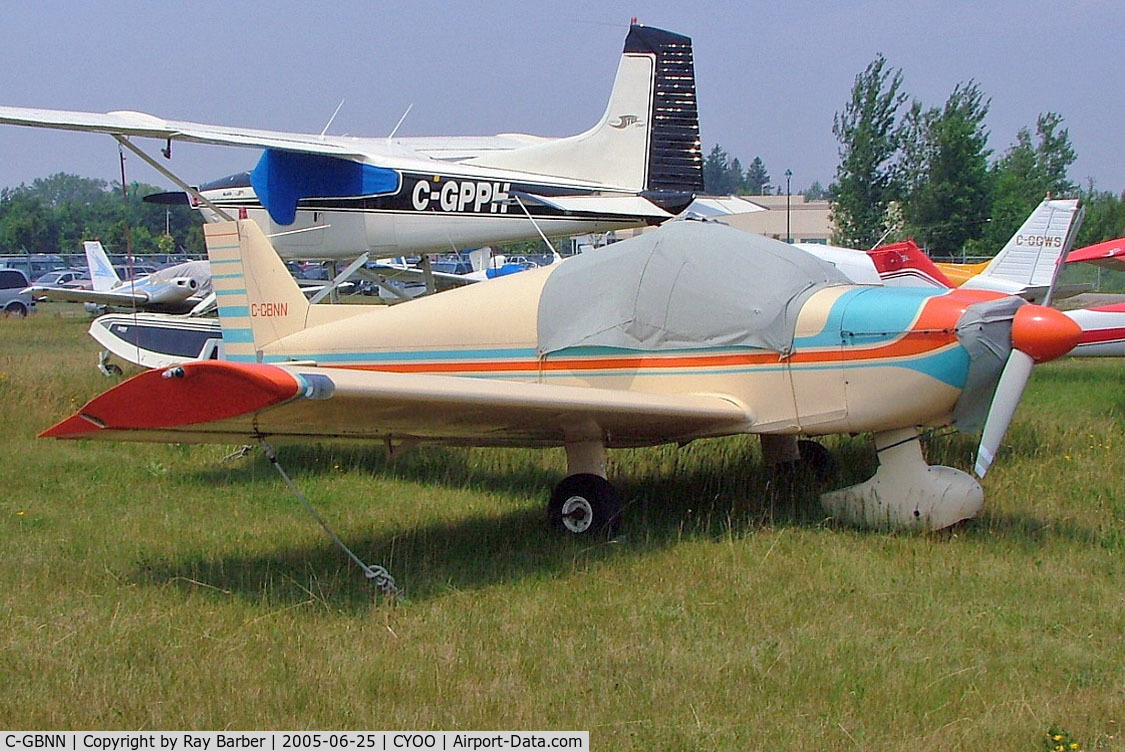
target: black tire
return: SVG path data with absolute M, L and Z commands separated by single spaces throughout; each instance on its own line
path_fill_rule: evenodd
M 553 490 L 548 507 L 548 518 L 552 527 L 566 533 L 584 537 L 613 535 L 619 527 L 622 509 L 617 491 L 606 479 L 594 474 L 583 473 L 569 476 L 558 483 Z
M 17 301 L 9 304 L 4 310 L 4 316 L 12 318 L 25 318 L 28 314 L 27 306 Z
M 818 478 L 823 479 L 828 477 L 836 471 L 836 462 L 827 448 L 815 441 L 809 440 L 799 440 L 797 443 L 800 456 L 800 464 L 809 470 Z
M 107 377 L 118 377 L 123 375 L 123 371 L 121 367 L 113 363 L 109 363 L 104 366 L 104 372 Z

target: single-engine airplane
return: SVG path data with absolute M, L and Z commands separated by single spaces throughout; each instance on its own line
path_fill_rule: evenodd
M 85 241 L 84 246 L 93 289 L 34 286 L 27 289 L 31 294 L 52 300 L 84 303 L 92 311 L 103 310 L 108 307 L 171 313 L 184 313 L 195 309 L 211 292 L 211 272 L 207 261 L 193 261 L 168 267 L 138 278 L 121 280 L 99 241 Z
M 451 250 L 536 237 L 542 232 L 556 237 L 661 223 L 689 204 L 702 186 L 702 165 L 691 40 L 686 36 L 634 24 L 628 32 L 607 109 L 599 122 L 582 134 L 554 139 L 518 134 L 477 137 L 367 138 L 257 130 L 167 120 L 139 112 L 90 113 L 0 106 L 0 123 L 110 134 L 187 192 L 209 221 L 247 217 L 258 222 L 284 258 L 351 259 L 366 251 L 376 257 Z M 135 136 L 165 141 L 164 154 L 170 157 L 173 140 L 265 149 L 255 169 L 206 184 L 196 190 L 130 141 Z M 155 201 L 186 202 L 185 193 L 148 197 Z
M 578 535 L 612 529 L 621 512 L 620 500 L 606 476 L 606 450 L 743 433 L 760 434 L 765 456 L 773 462 L 799 459 L 797 436 L 872 431 L 881 464 L 872 480 L 821 496 L 831 514 L 858 524 L 939 529 L 976 515 L 984 502 L 981 484 L 960 469 L 927 466 L 919 445 L 919 426 L 984 427 L 975 470 L 983 477 L 1001 443 L 1033 366 L 1071 350 L 1081 331 L 1067 316 L 1011 296 L 988 291 L 892 288 L 854 285 L 833 266 L 781 242 L 715 224 L 681 220 L 612 246 L 545 267 L 385 308 L 309 305 L 256 223 L 240 221 L 205 225 L 227 361 L 201 361 L 143 373 L 112 388 L 42 434 L 46 437 L 148 441 L 230 443 L 345 439 L 383 442 L 392 450 L 426 441 L 468 445 L 564 446 L 570 474 L 554 488 L 547 510 L 553 524 Z

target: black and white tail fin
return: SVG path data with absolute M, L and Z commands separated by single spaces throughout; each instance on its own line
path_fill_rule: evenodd
M 679 34 L 634 24 L 627 37 L 608 106 L 599 122 L 592 129 L 572 137 L 551 140 L 475 158 L 475 162 L 484 165 L 550 175 L 633 192 L 643 192 L 658 203 L 661 196 L 692 194 L 703 190 L 702 161 L 691 38 Z
M 239 362 L 256 362 L 263 346 L 306 328 L 310 304 L 256 222 L 247 220 L 204 224 L 205 240 L 212 273 L 212 283 L 220 317 L 224 349 L 227 359 Z

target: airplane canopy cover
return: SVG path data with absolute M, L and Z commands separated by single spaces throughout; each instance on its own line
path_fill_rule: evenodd
M 548 277 L 539 302 L 538 337 L 541 355 L 575 347 L 605 347 L 652 351 L 724 346 L 747 346 L 786 352 L 791 349 L 799 303 L 823 286 L 849 284 L 849 280 L 831 264 L 782 242 L 715 223 L 676 221 L 634 238 L 568 260 Z
M 388 194 L 398 192 L 401 177 L 397 171 L 342 158 L 274 149 L 266 149 L 250 176 L 251 186 L 273 221 L 281 225 L 288 225 L 294 223 L 297 204 L 302 198 L 355 197 Z

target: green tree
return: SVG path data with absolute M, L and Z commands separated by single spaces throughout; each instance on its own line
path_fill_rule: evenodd
M 1023 128 L 1017 134 L 1016 141 L 993 166 L 991 171 L 992 189 L 991 220 L 978 241 L 969 244 L 968 252 L 980 255 L 994 255 L 1014 233 L 1038 203 L 1048 194 L 1058 197 L 1074 195 L 1077 187 L 1068 178 L 1067 173 L 1076 156 L 1069 139 L 1068 130 L 1060 127 L 1064 119 L 1058 113 L 1048 112 L 1038 116 L 1034 140 L 1029 129 Z
M 744 192 L 751 195 L 763 195 L 768 194 L 770 187 L 770 176 L 761 158 L 756 156 L 747 169 L 744 176 L 743 185 Z
M 51 214 L 37 199 L 21 193 L 5 190 L 0 196 L 0 246 L 12 253 L 32 253 L 55 249 L 56 229 Z
M 832 200 L 833 196 L 830 190 L 823 187 L 819 181 L 814 181 L 813 184 L 801 192 L 809 201 L 820 200 Z
M 14 188 L 0 191 L 0 248 L 15 251 L 73 253 L 79 251 L 81 241 L 99 237 L 112 252 L 124 251 L 126 224 L 133 229 L 134 250 L 139 253 L 157 252 L 160 246 L 158 240 L 167 230 L 173 237 L 173 246 L 196 252 L 202 251 L 201 216 L 186 206 L 169 207 L 144 203 L 142 196 L 161 190 L 152 186 L 132 182 L 123 197 L 119 184 L 62 173 L 58 173 Z
M 1125 237 L 1125 192 L 1119 195 L 1109 191 L 1098 191 L 1091 181 L 1081 193 L 1082 201 L 1086 211 L 1085 217 L 1075 246 L 1080 247 L 1118 238 Z
M 884 56 L 878 55 L 855 80 L 849 101 L 842 112 L 836 112 L 832 130 L 840 145 L 839 150 L 840 161 L 832 191 L 836 198 L 833 204 L 834 242 L 845 246 L 867 248 L 876 243 L 885 230 L 888 205 L 899 196 L 899 188 L 894 161 L 901 141 L 896 120 L 898 111 L 906 100 L 906 94 L 901 92 L 902 71 L 888 69 Z
M 704 192 L 713 195 L 727 195 L 739 192 L 743 181 L 740 165 L 736 169 L 737 161 L 732 165 L 729 154 L 717 143 L 705 159 L 703 164 Z
M 902 206 L 905 233 L 919 238 L 924 246 L 932 251 L 953 255 L 960 252 L 966 241 L 980 236 L 991 206 L 991 179 L 988 160 L 991 150 L 987 149 L 988 132 L 983 123 L 990 105 L 974 81 L 957 85 L 943 107 L 923 110 L 919 102 L 914 101 L 902 129 L 902 154 L 899 166 L 901 182 L 905 190 Z

